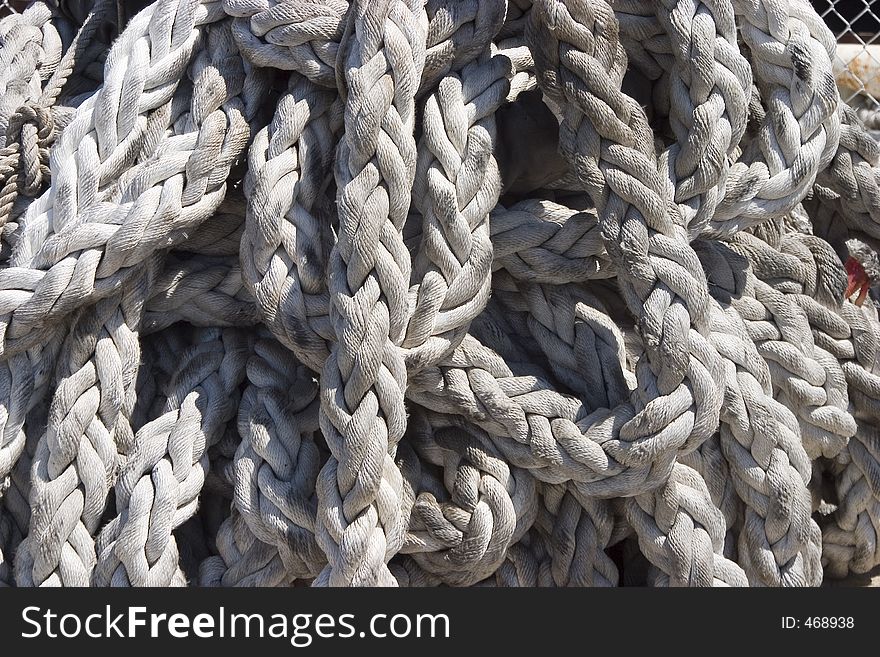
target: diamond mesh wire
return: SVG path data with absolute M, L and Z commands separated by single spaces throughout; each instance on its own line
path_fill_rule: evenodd
M 880 110 L 880 3 L 872 0 L 813 0 L 812 4 L 835 36 L 839 45 L 835 69 L 842 98 L 847 102 L 857 107 L 873 110 Z
M 0 18 L 16 11 L 20 8 L 18 7 L 14 7 L 12 0 L 0 0 Z M 13 3 L 17 5 L 20 3 Z

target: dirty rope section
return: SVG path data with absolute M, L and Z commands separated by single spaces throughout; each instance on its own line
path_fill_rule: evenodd
M 39 2 L 0 21 L 0 451 L 0 581 L 15 586 L 370 586 L 812 586 L 880 565 L 880 330 L 872 285 L 880 279 L 880 148 L 839 95 L 833 74 L 836 40 L 808 2 L 800 0 L 509 0 L 159 0 L 153 3 Z

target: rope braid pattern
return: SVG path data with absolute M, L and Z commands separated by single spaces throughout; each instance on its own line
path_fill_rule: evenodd
M 87 212 L 88 207 L 104 200 L 100 191 L 110 181 L 125 190 L 123 168 L 127 159 L 159 135 L 173 114 L 173 104 L 167 104 L 177 85 L 164 84 L 169 65 L 183 73 L 202 31 L 196 26 L 222 17 L 213 6 L 192 3 L 179 6 L 172 2 L 155 4 L 136 16 L 107 59 L 104 88 L 81 105 L 51 155 L 61 173 L 48 191 L 28 208 L 21 239 L 4 273 L 3 293 L 12 301 L 2 327 L 4 352 L 12 355 L 37 343 L 46 332 L 45 323 L 63 318 L 84 299 L 101 299 L 123 280 L 131 267 L 174 235 L 205 220 L 217 208 L 225 189 L 224 168 L 240 150 L 248 137 L 245 103 L 233 101 L 228 111 L 211 115 L 213 102 L 200 95 L 190 119 L 195 140 L 183 148 L 197 149 L 199 157 L 177 158 L 178 166 L 161 168 L 158 163 L 165 154 L 159 151 L 155 165 L 129 171 L 129 194 L 123 194 L 112 224 L 98 212 Z M 111 122 L 95 120 L 119 101 L 120 90 L 133 84 L 149 89 L 151 84 L 160 86 L 157 93 L 140 94 L 143 103 L 118 104 L 119 115 Z M 168 201 L 161 197 L 162 185 L 151 185 L 156 176 L 170 180 L 169 192 L 176 196 L 178 211 L 165 212 Z M 197 139 L 201 123 L 206 120 L 212 133 L 229 120 L 228 134 L 219 140 Z M 166 39 L 153 45 L 147 38 L 153 25 L 163 29 Z M 156 217 L 148 242 L 131 239 Z M 242 68 L 225 83 L 234 90 L 245 81 Z M 139 50 L 145 51 L 133 56 L 153 66 L 131 66 L 129 56 Z M 183 188 L 182 169 L 193 178 L 193 184 Z M 89 221 L 77 221 L 80 206 Z M 148 186 L 153 190 L 142 195 L 139 190 Z M 148 117 L 149 110 L 163 108 Z M 135 80 L 126 80 L 126 71 Z
M 639 322 L 647 357 L 641 359 L 637 371 L 641 390 L 653 391 L 652 398 L 635 400 L 636 417 L 621 432 L 621 457 L 652 455 L 668 473 L 677 450 L 690 451 L 708 437 L 708 428 L 716 425 L 721 399 L 716 381 L 720 363 L 717 353 L 702 335 L 708 327 L 709 299 L 702 270 L 684 238 L 681 225 L 670 219 L 670 204 L 658 174 L 650 129 L 641 108 L 617 89 L 627 60 L 617 39 L 613 13 L 608 5 L 576 3 L 537 3 L 531 13 L 529 42 L 535 55 L 542 87 L 558 97 L 566 110 L 560 130 L 560 146 L 598 207 L 600 229 L 616 269 L 625 301 L 635 315 L 644 315 Z M 670 441 L 669 427 L 677 424 L 671 415 L 663 428 L 650 422 L 651 406 L 664 406 L 678 417 L 677 440 Z M 638 199 L 627 184 L 636 178 L 642 183 Z M 669 258 L 672 248 L 683 263 Z M 600 122 L 601 111 L 614 113 Z M 605 71 L 601 80 L 597 79 L 600 70 Z
M 314 492 L 320 464 L 320 456 L 313 435 L 318 429 L 318 392 L 310 372 L 302 365 L 291 366 L 288 353 L 279 343 L 271 340 L 257 341 L 254 354 L 247 366 L 248 386 L 243 394 L 238 421 L 241 440 L 234 462 L 235 508 L 258 540 L 275 548 L 283 565 L 281 570 L 288 577 L 304 579 L 316 577 L 327 562 L 315 539 L 315 522 L 317 502 Z
M 404 338 L 403 319 L 408 313 L 407 290 L 411 265 L 402 238 L 415 171 L 414 98 L 425 61 L 424 34 L 428 18 L 419 4 L 385 0 L 377 2 L 355 2 L 350 13 L 348 52 L 339 55 L 346 74 L 343 89 L 347 94 L 345 118 L 346 135 L 340 142 L 336 172 L 339 212 L 339 240 L 331 252 L 329 266 L 331 320 L 337 337 L 321 375 L 321 428 L 333 455 L 322 469 L 318 482 L 318 539 L 330 562 L 318 581 L 331 585 L 396 583 L 386 565 L 403 542 L 400 474 L 393 462 L 395 446 L 402 438 L 406 423 L 403 396 L 406 385 L 406 371 L 400 346 Z
M 876 358 L 880 329 L 875 308 L 870 301 L 860 309 L 839 293 L 846 282 L 839 269 L 840 263 L 829 244 L 814 236 L 788 230 L 780 234 L 773 264 L 766 258 L 756 258 L 756 273 L 772 283 L 777 289 L 791 295 L 806 314 L 817 345 L 822 345 L 839 363 L 845 377 L 857 427 L 856 432 L 835 459 L 835 508 L 823 526 L 823 566 L 831 576 L 841 577 L 850 572 L 864 573 L 880 562 L 876 545 L 878 509 L 876 488 L 871 484 L 873 475 L 877 470 L 876 436 L 873 428 L 877 418 L 876 392 L 880 391 L 876 374 Z
M 178 563 L 178 549 L 172 532 L 194 514 L 208 466 L 207 448 L 221 437 L 227 421 L 234 416 L 238 400 L 237 389 L 244 377 L 245 364 L 253 341 L 237 329 L 204 329 L 200 341 L 184 353 L 181 365 L 171 382 L 162 415 L 140 428 L 135 437 L 136 447 L 127 460 L 114 487 L 117 501 L 117 515 L 103 527 L 96 543 L 98 557 L 92 583 L 101 586 L 178 586 L 187 583 Z
M 46 76 L 51 70 L 51 75 L 45 85 L 33 85 L 35 94 L 21 99 L 22 104 L 13 109 L 11 103 L 15 98 L 14 93 L 5 97 L 0 115 L 6 115 L 5 106 L 13 110 L 5 126 L 6 146 L 0 153 L 0 182 L 0 227 L 5 227 L 13 215 L 14 206 L 19 193 L 33 199 L 42 189 L 51 175 L 48 164 L 49 148 L 69 117 L 67 108 L 55 105 L 65 85 L 74 72 L 77 59 L 89 45 L 104 20 L 109 4 L 108 0 L 100 0 L 90 11 L 60 60 L 56 61 L 53 47 L 46 51 L 47 43 L 52 43 L 53 23 L 47 20 L 41 28 L 44 33 L 42 55 L 29 60 L 38 65 L 40 77 Z M 46 5 L 36 2 L 21 15 L 21 22 L 33 23 L 50 18 L 51 13 Z M 6 239 L 13 239 L 7 230 Z
M 834 87 L 835 38 L 804 0 L 465 0 L 156 0 L 136 14 L 99 1 L 71 11 L 40 1 L 0 25 L 0 367 L 0 584 L 23 586 L 808 586 L 880 566 L 880 323 L 870 285 L 880 279 L 880 149 Z
M 124 293 L 101 300 L 93 312 L 81 313 L 63 347 L 57 371 L 60 379 L 50 409 L 46 433 L 39 441 L 33 461 L 32 487 L 30 500 L 32 511 L 28 537 L 19 548 L 16 564 L 18 581 L 26 585 L 58 585 L 87 586 L 95 564 L 94 537 L 99 524 L 110 487 L 116 476 L 119 457 L 127 454 L 135 443 L 130 418 L 135 402 L 135 387 L 140 357 L 138 335 L 129 328 L 139 326 L 144 299 L 151 283 L 148 264 L 141 279 L 134 279 Z

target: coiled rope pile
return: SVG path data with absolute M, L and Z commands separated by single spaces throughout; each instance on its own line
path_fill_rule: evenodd
M 187 585 L 810 586 L 880 565 L 880 321 L 868 287 L 880 274 L 880 147 L 839 97 L 832 73 L 835 40 L 806 0 L 158 0 L 136 12 L 97 2 L 40 2 L 0 22 L 0 238 L 0 582 L 20 586 L 156 586 Z

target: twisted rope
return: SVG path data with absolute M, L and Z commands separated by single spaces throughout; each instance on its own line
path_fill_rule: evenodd
M 7 137 L 0 168 L 0 583 L 13 585 L 238 586 L 808 586 L 880 565 L 879 321 L 872 286 L 880 275 L 877 187 L 880 151 L 833 84 L 834 39 L 803 0 L 490 0 L 157 0 L 135 14 L 100 2 L 59 13 L 42 2 L 0 23 L 0 126 Z

